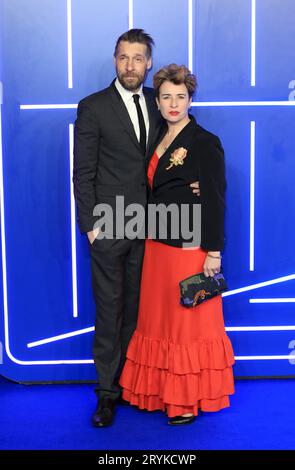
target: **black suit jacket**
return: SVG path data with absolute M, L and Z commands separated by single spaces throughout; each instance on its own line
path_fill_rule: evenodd
M 194 117 L 190 115 L 190 121 L 178 135 L 160 159 L 153 180 L 153 188 L 149 193 L 149 204 L 167 204 L 176 203 L 180 210 L 180 204 L 189 204 L 190 221 L 192 221 L 192 214 L 193 204 L 201 204 L 201 248 L 207 251 L 218 251 L 224 248 L 224 219 L 226 182 L 225 177 L 224 153 L 219 138 L 197 124 Z M 173 151 L 180 147 L 187 149 L 187 154 L 183 165 L 174 166 L 168 170 L 170 156 Z M 181 236 L 181 229 L 179 239 L 172 239 L 169 235 L 171 231 L 171 220 L 167 218 L 167 230 L 168 236 L 167 240 L 161 239 L 158 232 L 155 238 L 164 243 L 179 247 L 190 241 Z M 193 192 L 189 184 L 199 180 L 200 198 Z M 167 129 L 166 123 L 154 147 L 160 142 Z
M 125 199 L 125 204 L 136 203 L 146 206 L 147 198 L 147 182 L 146 173 L 149 154 L 160 129 L 161 117 L 157 109 L 153 89 L 143 87 L 149 118 L 149 131 L 146 156 L 143 154 L 126 107 L 119 93 L 114 84 L 115 79 L 110 86 L 81 100 L 78 106 L 74 137 L 74 168 L 73 175 L 74 191 L 77 208 L 78 224 L 81 232 L 87 232 L 92 230 L 97 217 L 93 216 L 93 209 L 97 203 L 109 203 L 113 208 L 115 217 L 115 195 L 122 195 Z

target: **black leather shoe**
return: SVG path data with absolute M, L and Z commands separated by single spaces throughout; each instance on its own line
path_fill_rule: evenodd
M 106 397 L 99 399 L 99 403 L 97 408 L 93 416 L 92 421 L 93 425 L 96 427 L 104 427 L 112 425 L 113 422 L 116 403 L 116 400 Z
M 180 416 L 176 416 L 169 419 L 168 422 L 169 425 L 180 425 L 189 424 L 195 421 L 195 416 L 193 415 L 188 417 Z

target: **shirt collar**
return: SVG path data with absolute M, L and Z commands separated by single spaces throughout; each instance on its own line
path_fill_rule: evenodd
M 132 91 L 126 90 L 121 84 L 118 79 L 119 78 L 116 78 L 115 83 L 115 85 L 121 96 L 124 101 L 129 101 L 133 100 L 133 95 L 136 94 Z M 143 85 L 141 85 L 139 90 L 135 93 L 138 94 L 140 97 L 140 99 L 144 97 L 143 92 Z

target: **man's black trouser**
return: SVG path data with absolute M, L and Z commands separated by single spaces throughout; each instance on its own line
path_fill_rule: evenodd
M 100 240 L 96 239 L 90 247 L 92 271 L 92 282 L 96 308 L 95 332 L 93 350 L 94 359 L 98 376 L 98 386 L 96 391 L 100 398 L 107 396 L 114 399 L 120 396 L 121 389 L 118 383 L 125 361 L 128 344 L 136 327 L 138 312 L 141 274 L 144 249 L 144 240 L 137 239 L 131 240 L 126 239 Z

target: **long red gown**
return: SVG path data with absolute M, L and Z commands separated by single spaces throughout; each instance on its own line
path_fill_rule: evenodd
M 180 303 L 179 281 L 203 270 L 206 253 L 201 248 L 187 249 L 170 246 L 147 238 L 145 246 L 141 286 L 138 322 L 128 348 L 126 362 L 120 378 L 123 398 L 141 409 L 166 411 L 169 417 L 190 413 L 197 415 L 199 407 L 202 411 L 216 411 L 229 406 L 229 395 L 234 394 L 234 385 L 232 369 L 234 358 L 231 343 L 225 331 L 222 308 L 222 297 L 218 296 L 190 309 L 183 307 Z M 148 167 L 148 176 L 150 187 L 159 160 L 155 152 Z

